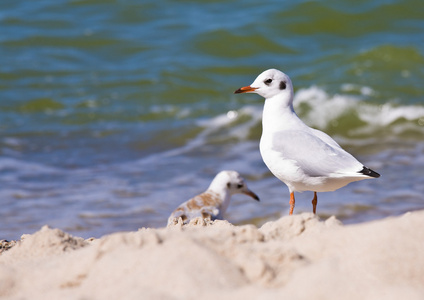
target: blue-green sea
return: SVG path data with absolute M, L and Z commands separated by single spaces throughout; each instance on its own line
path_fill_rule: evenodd
M 295 109 L 306 124 L 326 132 L 362 162 L 382 175 L 379 179 L 356 182 L 334 192 L 319 194 L 318 213 L 323 219 L 334 214 L 345 223 L 355 223 L 397 215 L 424 207 L 424 6 L 421 0 L 314 1 L 219 1 L 51 0 L 27 1 L 3 0 L 0 4 L 0 239 L 18 239 L 21 234 L 32 233 L 45 224 L 85 237 L 96 237 L 113 232 L 165 226 L 168 216 L 177 205 L 206 189 L 216 173 L 222 170 L 236 170 L 244 176 L 248 185 L 262 199 L 259 203 L 243 195 L 234 196 L 225 217 L 234 224 L 252 223 L 258 225 L 288 214 L 289 194 L 287 187 L 268 171 L 259 154 L 263 100 L 259 95 L 234 95 L 234 91 L 253 82 L 258 74 L 269 68 L 280 69 L 291 77 L 295 88 Z M 311 212 L 312 193 L 297 194 L 295 213 Z

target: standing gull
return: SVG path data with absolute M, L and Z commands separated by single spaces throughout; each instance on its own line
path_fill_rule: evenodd
M 259 201 L 259 197 L 249 189 L 243 179 L 237 171 L 222 171 L 215 176 L 215 177 L 206 191 L 198 195 L 183 203 L 173 211 L 168 220 L 168 226 L 178 223 L 180 217 L 185 225 L 192 219 L 199 217 L 210 220 L 221 219 L 228 206 L 232 195 L 240 193 L 245 194 Z
M 381 175 L 366 167 L 345 150 L 326 133 L 309 127 L 300 120 L 293 108 L 293 87 L 289 76 L 276 69 L 269 69 L 260 74 L 250 86 L 243 87 L 235 91 L 235 93 L 256 93 L 265 98 L 262 122 L 263 130 L 260 142 L 260 150 L 263 160 L 269 169 L 274 175 L 288 186 L 290 194 L 290 215 L 293 214 L 295 203 L 294 192 L 313 191 L 314 195 L 312 202 L 314 214 L 316 213 L 317 199 L 317 192 L 334 191 L 352 182 L 370 178 L 377 178 Z

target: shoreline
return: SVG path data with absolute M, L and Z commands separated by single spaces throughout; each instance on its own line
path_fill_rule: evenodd
M 185 226 L 178 225 L 159 229 L 143 228 L 133 232 L 120 232 L 106 235 L 98 239 L 86 239 L 75 237 L 63 231 L 45 226 L 33 234 L 25 235 L 9 249 L 0 254 L 0 297 L 11 299 L 29 298 L 34 299 L 120 299 L 191 299 L 220 297 L 224 299 L 275 299 L 283 297 L 291 298 L 332 299 L 423 299 L 424 292 L 424 211 L 416 211 L 399 216 L 353 225 L 344 225 L 334 217 L 322 220 L 310 213 L 288 216 L 266 223 L 259 228 L 253 225 L 235 226 L 226 221 L 217 221 L 206 223 L 200 219 Z

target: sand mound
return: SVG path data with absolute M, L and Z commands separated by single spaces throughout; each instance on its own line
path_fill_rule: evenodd
M 414 212 L 400 217 L 346 227 L 333 217 L 323 222 L 310 213 L 282 218 L 258 228 L 252 225 L 234 226 L 224 220 L 207 223 L 198 220 L 186 226 L 177 225 L 172 227 L 157 229 L 141 229 L 137 232 L 115 233 L 92 241 L 73 237 L 57 229 L 43 228 L 34 234 L 25 236 L 14 246 L 0 255 L 0 295 L 9 299 L 191 299 L 199 298 L 210 299 L 218 297 L 222 299 L 304 299 L 424 299 L 424 212 Z

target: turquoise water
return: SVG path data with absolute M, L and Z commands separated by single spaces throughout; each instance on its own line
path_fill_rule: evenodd
M 46 223 L 83 237 L 98 236 L 117 231 L 164 226 L 171 211 L 180 203 L 205 189 L 218 171 L 225 169 L 237 169 L 246 179 L 250 188 L 261 197 L 260 204 L 244 196 L 234 196 L 226 217 L 233 223 L 262 223 L 288 213 L 288 189 L 268 172 L 258 151 L 263 100 L 258 95 L 233 95 L 235 89 L 250 84 L 264 69 L 277 68 L 290 75 L 295 87 L 295 110 L 307 124 L 325 131 L 362 162 L 382 174 L 382 178 L 354 183 L 333 193 L 319 194 L 318 212 L 323 217 L 334 214 L 346 223 L 361 222 L 424 208 L 424 24 L 421 1 L 308 1 L 292 2 L 270 1 L 266 3 L 253 1 L 95 1 L 17 1 L 5 0 L 0 6 L 0 238 L 15 239 L 24 233 L 34 232 Z M 295 212 L 310 211 L 312 195 L 306 192 L 297 195 Z

